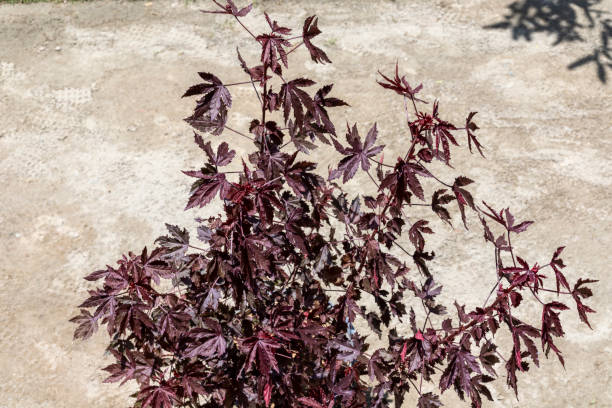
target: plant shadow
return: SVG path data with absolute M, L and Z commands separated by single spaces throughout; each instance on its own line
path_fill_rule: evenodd
M 606 18 L 607 12 L 596 8 L 603 0 L 516 0 L 507 6 L 508 12 L 501 21 L 484 27 L 486 29 L 497 29 L 510 30 L 514 40 L 532 40 L 534 34 L 544 33 L 555 37 L 553 46 L 566 42 L 586 42 L 585 36 L 594 31 L 598 31 L 598 38 L 593 47 L 592 52 L 578 59 L 567 66 L 570 71 L 587 64 L 594 64 L 597 76 L 602 83 L 607 83 L 608 70 L 612 70 L 612 49 L 610 43 L 612 35 L 612 19 Z

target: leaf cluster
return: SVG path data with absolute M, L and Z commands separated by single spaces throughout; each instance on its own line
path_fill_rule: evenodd
M 588 325 L 587 313 L 595 312 L 582 302 L 592 295 L 589 279 L 581 279 L 570 289 L 559 247 L 544 267 L 517 256 L 510 237 L 524 232 L 533 222 L 517 222 L 509 209 L 498 211 L 486 203 L 478 204 L 468 188 L 474 181 L 460 175 L 447 184 L 434 173 L 434 165 L 449 166 L 461 135 L 482 154 L 471 112 L 461 129 L 442 117 L 437 100 L 426 110 L 426 101 L 416 96 L 423 86 L 411 87 L 396 65 L 394 77 L 383 75 L 380 84 L 405 99 L 407 128 L 405 151 L 391 164 L 385 163 L 378 125 L 374 124 L 361 138 L 358 125 L 348 126 L 342 141 L 327 110 L 347 103 L 330 95 L 332 84 L 320 86 L 308 78 L 288 78 L 289 55 L 302 44 L 316 63 L 331 63 L 326 53 L 311 42 L 320 33 L 315 15 L 307 18 L 299 38 L 265 14 L 270 31 L 256 36 L 239 19 L 251 12 L 251 6 L 239 7 L 229 0 L 211 12 L 230 15 L 243 26 L 261 52 L 259 61 L 248 63 L 238 54 L 237 58 L 248 80 L 231 84 L 210 73 L 198 73 L 203 81 L 189 88 L 183 96 L 199 96 L 193 114 L 185 120 L 196 130 L 194 140 L 204 157 L 200 168 L 183 172 L 195 179 L 185 209 L 203 208 L 217 198 L 223 205 L 222 214 L 199 219 L 196 237 L 180 226 L 167 225 L 168 234 L 157 239 L 155 249 L 124 255 L 117 263 L 84 277 L 99 284 L 80 306 L 82 312 L 71 320 L 76 323 L 75 338 L 87 339 L 104 325 L 111 339 L 108 349 L 116 361 L 103 369 L 109 374 L 105 382 L 137 382 L 136 406 L 141 408 L 200 407 L 400 407 L 408 392 L 419 393 L 418 408 L 441 407 L 440 395 L 450 389 L 476 407 L 492 397 L 487 385 L 505 370 L 508 385 L 517 391 L 517 372 L 539 364 L 538 343 L 546 356 L 551 349 L 564 362 L 555 340 L 564 335 L 560 314 L 569 307 L 559 300 L 544 300 L 544 295 L 563 295 L 576 303 L 580 319 Z M 455 312 L 439 301 L 442 288 L 429 266 L 436 255 L 425 238 L 435 232 L 435 218 L 451 225 L 457 216 L 467 229 L 470 212 L 480 218 L 486 244 L 494 247 L 493 287 L 482 306 L 470 311 L 455 301 Z M 253 118 L 247 131 L 227 127 L 232 86 L 252 86 L 261 103 L 261 117 Z M 320 175 L 311 151 L 334 148 L 340 157 L 326 178 Z M 515 311 L 530 298 L 542 303 L 542 322 L 530 323 L 519 320 Z M 344 186 L 360 172 L 373 182 L 362 196 L 350 196 Z M 250 140 L 252 152 L 239 160 L 229 142 L 231 133 Z M 494 341 L 497 331 L 508 330 L 514 342 L 511 350 L 500 350 Z M 215 147 L 201 135 L 205 133 L 225 138 Z M 412 329 L 400 332 L 395 326 L 406 319 Z M 556 286 L 547 289 L 545 282 L 554 275 Z M 371 347 L 376 335 L 383 347 Z M 357 322 L 364 322 L 367 330 L 357 330 Z

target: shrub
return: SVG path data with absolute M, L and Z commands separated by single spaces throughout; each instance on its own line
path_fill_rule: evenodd
M 265 15 L 270 31 L 256 36 L 240 20 L 252 7 L 238 8 L 231 0 L 210 13 L 226 14 L 235 19 L 262 50 L 259 65 L 248 64 L 238 52 L 238 60 L 248 80 L 228 85 L 213 73 L 199 72 L 202 82 L 189 88 L 183 96 L 199 96 L 194 112 L 185 120 L 200 133 L 235 133 L 253 144 L 253 151 L 239 163 L 227 141 L 214 146 L 197 132 L 194 137 L 206 160 L 200 169 L 183 172 L 195 179 L 186 208 L 202 208 L 218 197 L 223 201 L 223 214 L 197 220 L 197 246 L 186 229 L 167 224 L 168 235 L 157 239 L 155 249 L 124 255 L 115 267 L 108 266 L 84 278 L 101 283 L 80 306 L 75 338 L 88 339 L 102 323 L 111 337 L 108 349 L 117 361 L 104 369 L 110 375 L 105 382 L 137 382 L 137 407 L 362 407 L 400 406 L 407 392 L 419 393 L 418 407 L 441 407 L 440 394 L 450 389 L 479 408 L 483 397 L 493 399 L 486 385 L 504 371 L 508 386 L 517 391 L 517 373 L 539 364 L 540 348 L 547 357 L 551 349 L 563 365 L 563 356 L 554 341 L 564 334 L 559 314 L 569 308 L 551 295 L 574 300 L 583 323 L 593 311 L 582 301 L 593 294 L 587 285 L 596 281 L 582 278 L 571 287 L 563 273 L 562 246 L 542 266 L 517 254 L 511 240 L 531 226 L 531 221 L 517 221 L 509 209 L 496 210 L 486 203 L 478 204 L 467 187 L 474 181 L 460 175 L 448 183 L 432 172 L 434 162 L 448 166 L 459 137 L 467 138 L 468 149 L 483 153 L 472 111 L 461 128 L 441 118 L 437 101 L 430 106 L 418 96 L 423 86 L 412 87 L 396 66 L 394 74 L 380 74 L 379 85 L 402 97 L 409 131 L 406 151 L 392 163 L 385 163 L 376 123 L 366 132 L 348 124 L 344 143 L 327 110 L 347 103 L 331 95 L 332 84 L 308 92 L 316 83 L 306 78 L 288 79 L 288 56 L 304 45 L 315 63 L 331 63 L 326 53 L 311 42 L 320 33 L 315 15 L 306 19 L 300 36 Z M 466 229 L 468 211 L 477 214 L 495 261 L 491 289 L 480 306 L 470 311 L 455 301 L 452 314 L 438 299 L 442 288 L 428 267 L 434 256 L 424 237 L 434 232 L 424 214 L 431 214 L 452 226 L 451 207 L 455 207 Z M 261 116 L 251 121 L 248 132 L 232 129 L 226 123 L 232 103 L 231 86 L 251 86 L 261 105 Z M 316 172 L 317 163 L 303 158 L 322 145 L 332 146 L 342 157 L 326 179 Z M 363 196 L 349 197 L 343 186 L 359 172 L 365 172 L 372 186 Z M 516 310 L 527 301 L 541 304 L 542 320 L 533 324 L 519 319 Z M 503 329 L 511 338 L 512 349 L 497 348 L 494 335 Z M 389 328 L 404 318 L 410 329 Z M 377 349 L 371 347 L 372 340 L 382 336 Z M 356 330 L 355 321 L 361 321 L 366 330 Z M 426 193 L 427 184 L 439 186 Z

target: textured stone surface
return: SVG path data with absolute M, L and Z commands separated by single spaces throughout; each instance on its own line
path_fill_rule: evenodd
M 163 231 L 163 222 L 191 225 L 196 212 L 183 212 L 190 181 L 179 170 L 196 167 L 202 159 L 182 118 L 190 112 L 192 101 L 178 98 L 202 70 L 218 73 L 228 83 L 243 80 L 234 53 L 236 44 L 251 62 L 258 56 L 248 48 L 248 37 L 226 18 L 200 15 L 198 2 L 109 2 L 0 6 L 0 251 L 0 407 L 78 407 L 101 408 L 129 406 L 129 389 L 103 384 L 105 331 L 85 343 L 72 341 L 73 326 L 67 322 L 89 288 L 81 276 L 117 259 L 121 253 L 148 245 Z M 599 312 L 592 317 L 594 332 L 579 323 L 576 311 L 566 312 L 566 338 L 560 342 L 567 360 L 566 371 L 556 370 L 558 361 L 544 361 L 537 373 L 520 374 L 520 402 L 506 389 L 504 377 L 494 385 L 495 407 L 612 407 L 610 364 L 612 360 L 609 263 L 612 232 L 611 88 L 600 83 L 589 65 L 568 72 L 566 66 L 590 50 L 597 34 L 588 34 L 585 42 L 551 45 L 552 38 L 540 33 L 530 41 L 514 41 L 507 30 L 485 30 L 482 26 L 502 20 L 509 0 L 381 1 L 258 2 L 246 22 L 259 29 L 262 9 L 294 27 L 309 14 L 318 13 L 323 34 L 318 42 L 329 53 L 334 65 L 315 66 L 303 52 L 294 61 L 292 74 L 306 74 L 321 83 L 336 82 L 334 92 L 353 106 L 335 113 L 338 123 L 358 121 L 364 127 L 378 120 L 380 134 L 391 150 L 400 151 L 408 138 L 402 126 L 402 104 L 375 84 L 376 70 L 390 71 L 397 58 L 412 82 L 423 81 L 427 99 L 441 98 L 441 112 L 459 123 L 470 110 L 476 110 L 488 159 L 457 153 L 455 169 L 477 180 L 475 195 L 499 206 L 509 204 L 518 217 L 537 221 L 516 245 L 526 257 L 545 263 L 557 245 L 568 245 L 564 254 L 570 279 L 586 275 L 601 280 L 592 306 Z M 447 295 L 474 306 L 482 301 L 494 281 L 490 253 L 483 253 L 481 233 L 472 217 L 473 231 L 454 234 L 438 223 L 431 247 L 440 255 L 434 267 Z M 236 127 L 244 127 L 257 108 L 250 88 L 233 89 L 236 99 L 230 120 Z M 524 316 L 538 320 L 537 307 L 525 305 Z M 329 149 L 317 154 L 327 164 L 335 157 Z M 459 406 L 452 396 L 444 394 L 446 406 Z M 597 8 L 612 11 L 612 1 L 603 1 Z M 246 152 L 243 141 L 224 134 Z M 358 192 L 359 180 L 350 187 Z

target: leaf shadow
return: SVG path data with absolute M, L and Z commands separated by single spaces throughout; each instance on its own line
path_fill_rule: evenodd
M 579 58 L 567 66 L 570 71 L 586 65 L 595 65 L 597 78 L 603 83 L 607 82 L 607 70 L 612 70 L 612 49 L 610 45 L 610 37 L 612 37 L 612 19 L 604 18 L 607 12 L 596 8 L 603 0 L 515 0 L 507 6 L 508 13 L 503 16 L 504 20 L 482 27 L 486 29 L 509 30 L 514 40 L 518 41 L 522 39 L 532 41 L 534 35 L 543 33 L 550 36 L 554 36 L 553 46 L 563 43 L 576 42 L 586 42 L 585 36 L 591 31 L 599 31 L 598 40 L 593 47 L 593 51 L 585 56 Z

